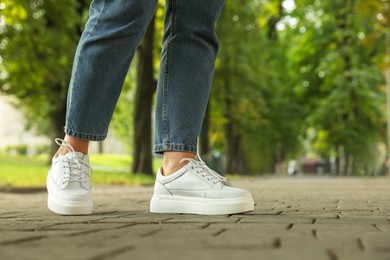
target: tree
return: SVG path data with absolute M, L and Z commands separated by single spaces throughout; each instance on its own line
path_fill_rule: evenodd
M 138 48 L 137 84 L 137 87 L 135 97 L 135 105 L 133 126 L 134 132 L 133 145 L 134 143 L 133 156 L 132 172 L 137 173 L 145 173 L 153 175 L 152 162 L 152 112 L 153 99 L 156 89 L 157 83 L 154 77 L 154 62 L 153 55 L 155 27 L 155 16 L 150 24 L 142 41 Z
M 256 32 L 256 19 L 253 14 L 257 11 L 253 1 L 247 2 L 240 1 L 239 3 L 233 2 L 227 2 L 221 15 L 217 29 L 220 40 L 221 47 L 218 55 L 214 83 L 211 96 L 213 99 L 211 109 L 215 119 L 215 110 L 220 109 L 220 121 L 214 120 L 214 128 L 217 122 L 221 122 L 217 129 L 224 132 L 224 147 L 226 160 L 225 172 L 230 173 L 248 173 L 250 170 L 242 145 L 242 140 L 245 129 L 242 120 L 248 117 L 242 117 L 246 109 L 252 105 L 247 98 L 248 90 L 252 91 L 251 96 L 258 96 L 262 100 L 261 94 L 258 90 L 257 85 L 253 77 L 256 73 L 257 62 L 252 62 L 251 57 L 253 53 L 254 43 L 253 38 L 260 36 Z M 248 25 L 248 30 L 243 29 Z M 241 45 L 242 41 L 247 44 Z M 239 52 L 241 55 L 234 55 Z
M 49 135 L 51 139 L 63 135 L 63 131 L 66 108 L 66 95 L 71 72 L 72 63 L 76 45 L 81 33 L 82 18 L 87 8 L 87 1 L 81 0 L 77 1 L 73 0 L 64 2 L 52 0 L 48 1 L 38 1 L 4 0 L 1 18 L 5 20 L 5 24 L 0 30 L 1 35 L 0 56 L 0 67 L 2 72 L 0 79 L 0 90 L 19 99 L 17 104 L 27 116 L 29 126 L 37 128 L 40 134 Z M 58 147 L 53 143 L 52 155 Z
M 297 8 L 295 14 L 299 21 L 295 30 L 298 36 L 293 39 L 295 46 L 290 53 L 291 61 L 300 73 L 300 77 L 295 88 L 302 102 L 306 102 L 307 116 L 307 127 L 312 127 L 318 131 L 323 133 L 321 142 L 327 142 L 326 150 L 323 155 L 328 156 L 332 153 L 338 154 L 339 162 L 339 174 L 367 174 L 373 171 L 371 165 L 377 154 L 376 144 L 381 140 L 379 134 L 383 125 L 383 110 L 384 96 L 381 87 L 383 80 L 378 64 L 378 58 L 384 53 L 383 34 L 376 17 L 382 5 L 376 1 L 346 0 L 348 1 L 320 1 L 314 2 L 297 1 L 298 5 L 302 4 L 301 8 Z
M 221 17 L 218 29 L 221 45 L 217 66 L 212 96 L 211 109 L 214 135 L 223 128 L 225 133 L 224 138 L 226 161 L 226 171 L 230 173 L 246 173 L 253 172 L 274 171 L 277 165 L 288 156 L 295 154 L 299 146 L 299 132 L 300 126 L 297 122 L 301 113 L 300 109 L 295 101 L 295 96 L 290 86 L 290 74 L 287 68 L 286 56 L 287 44 L 279 37 L 276 26 L 283 16 L 283 9 L 280 1 L 270 1 L 266 3 L 256 1 L 227 2 Z

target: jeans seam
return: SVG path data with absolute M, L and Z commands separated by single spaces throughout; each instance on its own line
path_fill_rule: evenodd
M 90 37 L 90 36 L 94 30 L 98 22 L 101 15 L 102 14 L 105 7 L 105 0 L 103 0 L 103 4 L 102 8 L 97 17 L 96 20 L 95 24 L 94 24 L 86 37 L 86 38 L 89 37 Z
M 162 153 L 165 151 L 182 151 L 191 152 L 196 154 L 197 152 L 197 147 L 196 145 L 192 145 L 180 143 L 159 143 L 154 145 L 154 152 L 157 153 Z
M 65 129 L 78 134 L 82 134 L 89 135 L 93 136 L 102 137 L 106 136 L 106 134 L 99 134 L 84 132 L 77 131 L 71 128 L 66 126 Z
M 103 135 L 97 134 L 93 134 L 85 132 L 80 132 L 72 129 L 66 126 L 64 130 L 65 133 L 70 136 L 81 139 L 85 140 L 94 141 L 102 141 L 106 139 L 107 135 L 108 134 L 101 134 Z
M 174 23 L 176 23 L 176 0 L 171 0 L 172 10 L 172 12 L 170 24 L 170 33 L 168 38 L 166 59 L 164 71 L 163 97 L 163 113 L 164 135 L 164 140 L 169 140 L 169 131 L 168 126 L 169 128 L 168 117 L 168 91 L 169 67 L 171 51 L 171 41 L 173 36 L 174 30 Z

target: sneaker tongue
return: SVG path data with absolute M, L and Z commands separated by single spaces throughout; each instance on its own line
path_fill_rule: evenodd
M 88 158 L 88 155 L 86 155 L 80 152 L 75 151 L 75 153 L 77 157 L 82 159 L 87 158 Z
M 200 161 L 195 159 L 195 161 L 193 160 L 189 161 L 188 164 L 185 165 L 191 167 L 193 166 L 196 166 L 199 161 L 200 163 Z
M 86 158 L 88 159 L 88 155 L 86 155 L 80 152 L 75 151 L 74 153 L 72 152 L 70 152 L 65 155 L 68 159 L 72 159 L 74 156 L 75 155 L 77 156 L 75 157 L 82 159 L 83 161 L 85 157 Z
M 69 190 L 77 190 L 81 188 L 83 188 L 80 182 L 78 181 L 71 181 L 66 185 L 66 189 Z

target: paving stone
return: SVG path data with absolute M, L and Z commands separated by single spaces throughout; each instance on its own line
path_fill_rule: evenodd
M 50 212 L 46 207 L 47 194 L 43 192 L 18 194 L 14 193 L 0 193 L 0 259 L 167 259 L 172 260 L 181 259 L 238 259 L 242 258 L 303 260 L 308 259 L 342 260 L 347 259 L 390 259 L 390 178 L 334 178 L 324 177 L 278 178 L 251 178 L 247 180 L 234 181 L 234 185 L 252 190 L 256 205 L 252 213 L 220 216 L 205 216 L 174 214 L 151 214 L 148 210 L 153 187 L 100 186 L 94 187 L 95 210 L 92 216 L 59 216 Z

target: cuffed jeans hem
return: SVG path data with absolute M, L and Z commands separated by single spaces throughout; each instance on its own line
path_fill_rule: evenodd
M 67 127 L 65 127 L 64 132 L 68 135 L 79 139 L 93 141 L 102 141 L 106 139 L 107 135 L 99 135 L 87 133 L 81 132 L 76 131 L 71 129 Z
M 197 146 L 181 144 L 177 144 L 168 143 L 164 144 L 155 144 L 154 147 L 154 152 L 158 154 L 163 154 L 164 151 L 175 151 L 190 152 L 196 154 L 197 154 Z

